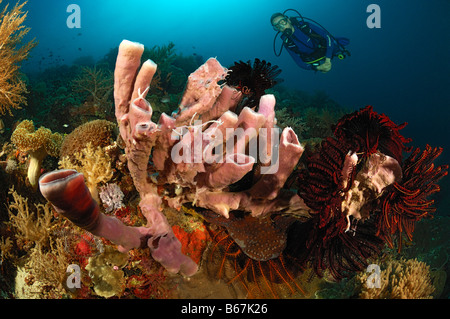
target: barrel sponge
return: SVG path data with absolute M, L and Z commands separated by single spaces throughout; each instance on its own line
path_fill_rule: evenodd
M 43 148 L 48 155 L 58 157 L 61 145 L 62 145 L 64 138 L 60 133 L 52 133 L 50 129 L 44 127 L 40 127 L 37 131 L 35 129 L 33 121 L 29 120 L 24 120 L 18 124 L 11 136 L 11 140 L 18 149 L 25 152 L 33 152 Z
M 60 158 L 63 158 L 67 156 L 71 157 L 75 153 L 79 152 L 86 147 L 89 142 L 95 150 L 99 146 L 104 147 L 112 144 L 117 135 L 117 126 L 115 123 L 105 120 L 93 120 L 79 126 L 66 136 L 60 150 Z

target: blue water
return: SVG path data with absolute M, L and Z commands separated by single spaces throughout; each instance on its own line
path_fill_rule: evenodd
M 97 60 L 124 39 L 141 42 L 148 47 L 168 44 L 171 40 L 176 46 L 176 50 L 186 55 L 196 54 L 205 57 L 216 57 L 225 66 L 230 66 L 236 60 L 264 59 L 278 65 L 283 71 L 281 75 L 285 80 L 284 85 L 310 92 L 318 90 L 326 91 L 337 102 L 353 110 L 371 103 L 377 112 L 386 114 L 396 123 L 409 122 L 408 126 L 402 131 L 403 135 L 414 138 L 412 145 L 422 147 L 427 143 L 433 146 L 442 146 L 445 150 L 438 163 L 450 163 L 449 121 L 450 93 L 450 18 L 450 0 L 344 0 L 262 1 L 234 0 L 222 1 L 180 0 L 174 1 L 124 0 L 30 0 L 26 7 L 29 13 L 25 24 L 32 28 L 28 36 L 36 38 L 40 43 L 32 52 L 32 58 L 24 65 L 25 70 L 42 67 L 57 63 L 71 63 L 74 59 L 84 56 L 92 56 Z M 326 74 L 316 73 L 298 68 L 285 50 L 279 58 L 273 53 L 273 40 L 275 33 L 268 20 L 274 12 L 281 12 L 289 8 L 297 9 L 304 16 L 316 20 L 337 37 L 348 37 L 351 42 L 349 48 L 352 56 L 342 61 L 333 61 L 333 70 Z M 381 28 L 369 29 L 365 21 L 370 14 L 365 11 L 370 3 L 378 4 L 381 10 Z M 66 10 L 69 4 L 78 4 L 81 10 L 81 28 L 68 29 L 66 21 L 70 14 Z M 447 195 L 450 184 L 445 178 L 442 184 L 447 186 Z M 442 199 L 446 191 L 443 186 Z M 277 41 L 277 51 L 281 43 Z

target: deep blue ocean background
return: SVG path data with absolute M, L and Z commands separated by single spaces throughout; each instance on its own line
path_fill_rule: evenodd
M 31 53 L 31 57 L 23 66 L 22 71 L 29 72 L 57 64 L 71 64 L 77 57 L 90 56 L 99 59 L 125 39 L 139 42 L 150 48 L 156 45 L 166 45 L 173 41 L 177 53 L 188 55 L 195 54 L 204 58 L 215 57 L 226 67 L 240 60 L 264 59 L 281 67 L 285 86 L 309 92 L 324 91 L 335 101 L 353 111 L 370 104 L 376 112 L 387 114 L 395 123 L 409 122 L 408 126 L 401 132 L 404 136 L 413 138 L 412 145 L 423 148 L 427 144 L 444 147 L 444 153 L 436 163 L 450 163 L 449 121 L 450 115 L 450 7 L 450 0 L 343 0 L 263 1 L 233 0 L 223 1 L 177 0 L 173 1 L 129 0 L 30 0 L 24 9 L 29 11 L 25 24 L 32 29 L 26 37 L 38 39 L 39 44 Z M 305 17 L 316 20 L 335 36 L 350 38 L 351 57 L 344 60 L 333 60 L 333 69 L 327 74 L 306 71 L 296 66 L 286 51 L 279 57 L 275 56 L 273 48 L 274 31 L 269 21 L 271 15 L 275 12 L 282 12 L 289 8 L 296 9 Z M 450 182 L 448 177 L 441 181 L 442 193 L 437 196 L 440 214 L 449 214 Z M 379 4 L 381 11 L 381 29 L 369 29 L 365 20 L 371 14 L 365 11 L 370 3 Z M 69 4 L 78 4 L 81 9 L 81 28 L 68 29 L 66 21 L 71 13 L 66 11 Z M 281 44 L 278 40 L 276 47 L 278 52 Z

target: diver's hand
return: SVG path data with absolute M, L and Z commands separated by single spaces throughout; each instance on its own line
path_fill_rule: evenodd
M 317 70 L 323 73 L 326 73 L 331 70 L 332 64 L 331 65 L 331 60 L 330 58 L 326 58 L 324 63 L 317 67 Z

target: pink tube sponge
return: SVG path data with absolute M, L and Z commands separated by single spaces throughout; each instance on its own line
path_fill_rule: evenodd
M 99 213 L 98 206 L 91 203 L 88 195 L 81 185 L 84 179 L 75 172 L 58 172 L 44 177 L 41 181 L 42 194 L 65 216 L 81 227 L 118 244 L 121 251 L 137 247 L 148 246 L 154 259 L 171 272 L 190 276 L 196 273 L 198 266 L 191 258 L 182 254 L 180 241 L 176 238 L 168 221 L 163 212 L 165 207 L 180 209 L 185 202 L 211 211 L 228 219 L 237 209 L 260 219 L 277 214 L 309 215 L 309 209 L 295 192 L 283 186 L 304 151 L 292 129 L 285 129 L 280 138 L 275 117 L 275 95 L 265 95 L 260 98 L 259 109 L 239 106 L 244 97 L 241 92 L 223 83 L 228 70 L 212 57 L 190 75 L 178 108 L 170 115 L 162 114 L 159 121 L 152 121 L 153 107 L 146 99 L 149 86 L 158 67 L 150 59 L 139 65 L 144 48 L 141 44 L 125 40 L 119 46 L 114 79 L 115 113 L 124 147 L 129 173 L 141 199 L 139 209 L 148 222 L 144 227 L 127 227 L 116 219 Z M 79 197 L 75 198 L 69 189 L 79 186 Z M 84 205 L 93 205 L 85 209 L 76 208 L 79 200 Z M 59 189 L 54 190 L 54 184 L 60 184 Z

